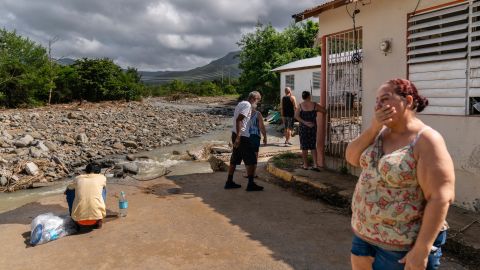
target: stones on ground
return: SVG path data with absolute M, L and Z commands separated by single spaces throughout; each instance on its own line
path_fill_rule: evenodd
M 222 171 L 223 172 L 228 170 L 228 167 L 224 161 L 217 157 L 213 155 L 212 154 L 208 160 L 209 163 L 211 168 L 214 172 L 218 171 Z
M 15 183 L 20 179 L 18 175 L 13 175 L 10 177 L 10 181 L 14 183 Z
M 57 140 L 62 143 L 69 144 L 75 144 L 75 140 L 72 138 L 68 136 L 59 136 Z
M 4 138 L 0 138 L 0 147 L 5 148 L 9 147 L 11 144 L 10 140 Z
M 187 151 L 188 155 L 189 155 L 195 160 L 199 160 L 197 161 L 204 160 L 205 160 L 205 153 L 204 149 L 195 150 L 191 150 Z
M 136 159 L 135 155 L 129 154 L 130 155 L 126 155 L 126 159 L 129 161 L 134 161 Z
M 25 164 L 25 170 L 28 175 L 34 176 L 38 174 L 39 173 L 39 169 L 37 165 L 36 164 L 32 162 L 29 162 Z
M 33 122 L 32 127 L 38 130 L 43 130 L 48 128 L 45 124 L 36 122 L 37 123 L 34 123 Z
M 17 156 L 24 156 L 29 154 L 29 149 L 19 148 L 17 149 L 15 149 L 14 152 Z
M 42 156 L 43 154 L 43 152 L 39 149 L 35 147 L 31 147 L 29 150 L 29 152 L 30 156 L 34 158 L 38 158 Z
M 13 136 L 9 134 L 6 130 L 4 130 L 2 131 L 2 135 L 5 139 L 12 140 L 13 138 Z
M 50 151 L 56 151 L 57 149 L 57 145 L 54 143 L 49 141 L 45 141 L 44 144 Z
M 8 181 L 7 177 L 3 176 L 1 176 L 0 179 L 0 185 L 2 186 L 6 186 L 8 182 Z
M 0 157 L 0 163 L 1 165 L 5 165 L 8 164 L 8 161 Z
M 62 160 L 57 156 L 52 156 L 52 160 L 57 164 L 63 164 Z
M 117 142 L 112 145 L 112 147 L 115 149 L 122 150 L 126 149 L 125 148 L 124 144 L 120 143 L 121 142 Z
M 50 151 L 49 147 L 46 146 L 44 142 L 40 141 L 39 141 L 36 146 L 36 147 L 42 151 L 47 152 L 49 152 Z
M 29 135 L 33 137 L 33 138 L 39 140 L 37 139 L 42 139 L 43 137 L 39 132 L 33 131 L 34 132 L 30 132 Z
M 99 104 L 87 103 L 88 108 L 72 108 L 77 105 L 68 105 L 54 106 L 36 111 L 28 110 L 7 110 L 0 114 L 0 153 L 7 163 L 4 167 L 10 167 L 17 162 L 50 157 L 52 165 L 44 165 L 43 161 L 37 164 L 41 172 L 45 174 L 46 180 L 56 180 L 68 174 L 74 174 L 76 166 L 83 167 L 87 162 L 112 155 L 124 155 L 151 150 L 159 147 L 183 142 L 186 138 L 197 137 L 213 129 L 213 123 L 220 123 L 222 117 L 213 116 L 211 112 L 203 113 L 199 110 L 194 112 L 169 106 L 157 106 L 157 101 L 140 103 L 136 102 L 129 103 Z M 167 173 L 166 169 L 157 163 L 146 164 L 136 163 L 139 167 L 139 173 L 145 170 L 148 178 L 153 175 L 161 175 Z M 203 160 L 210 154 L 200 151 L 192 152 L 193 156 L 183 153 L 177 152 L 173 159 L 180 160 Z M 21 179 L 25 178 L 26 170 L 16 176 Z M 134 155 L 134 162 L 143 161 L 140 156 Z M 13 182 L 11 176 L 6 176 L 10 186 Z M 155 166 L 158 170 L 152 171 Z M 216 109 L 213 107 L 208 110 Z M 76 134 L 85 134 L 86 136 Z
M 136 174 L 138 174 L 139 170 L 139 168 L 137 164 L 132 162 L 133 163 L 129 163 L 123 164 L 123 171 L 127 173 Z
M 227 153 L 231 153 L 232 151 L 232 149 L 230 147 L 226 146 L 215 146 L 211 147 L 211 149 L 212 154 L 213 153 L 220 154 Z
M 78 114 L 73 112 L 69 112 L 67 116 L 68 119 L 76 119 L 80 120 L 83 118 Z
M 18 147 L 28 147 L 34 140 L 34 138 L 28 134 L 23 137 L 16 141 L 15 141 L 14 145 Z
M 85 133 L 81 133 L 77 135 L 76 138 L 77 143 L 85 144 L 88 143 L 89 140 L 86 134 Z
M 138 148 L 138 144 L 136 142 L 132 141 L 124 141 L 123 144 L 125 147 L 132 148 Z

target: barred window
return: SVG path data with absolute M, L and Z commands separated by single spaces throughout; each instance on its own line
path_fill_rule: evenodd
M 292 91 L 295 89 L 295 75 L 286 75 L 285 78 L 285 85 L 286 87 L 290 87 Z

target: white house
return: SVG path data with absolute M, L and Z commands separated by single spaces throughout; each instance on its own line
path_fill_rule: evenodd
M 348 112 L 338 119 L 347 121 L 360 120 L 363 128 L 368 127 L 374 111 L 376 89 L 384 82 L 390 79 L 399 77 L 408 78 L 414 82 L 421 93 L 429 99 L 431 105 L 419 116 L 424 122 L 440 132 L 444 137 L 455 164 L 456 184 L 456 204 L 471 210 L 480 211 L 480 132 L 480 25 L 480 0 L 323 0 L 318 2 L 317 6 L 292 16 L 298 21 L 310 18 L 317 18 L 319 23 L 318 42 L 322 44 L 322 55 L 332 55 L 352 48 L 361 49 L 361 63 L 354 63 L 362 66 L 362 72 L 357 75 L 361 82 L 363 91 L 361 101 L 361 118 L 352 117 Z M 340 146 L 341 151 L 354 136 L 348 129 L 341 130 L 336 141 L 332 141 L 334 130 L 329 122 L 330 112 L 323 121 L 326 132 L 322 138 L 326 141 L 324 153 L 329 154 L 328 149 L 333 145 Z M 332 93 L 342 89 L 332 72 L 333 67 L 327 57 L 321 59 L 322 73 L 321 93 Z M 330 107 L 331 100 L 322 96 L 321 104 Z
M 281 76 L 280 93 L 280 97 L 284 96 L 284 89 L 289 86 L 292 90 L 292 94 L 296 97 L 297 101 L 301 102 L 302 98 L 302 91 L 308 91 L 312 93 L 313 101 L 319 102 L 320 98 L 321 72 L 321 56 L 316 57 L 295 61 L 285 65 L 273 69 L 274 72 L 279 72 Z

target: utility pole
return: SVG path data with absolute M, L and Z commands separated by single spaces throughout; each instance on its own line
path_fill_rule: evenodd
M 48 49 L 49 67 L 50 83 L 49 96 L 48 101 L 48 105 L 52 104 L 51 103 L 51 98 L 53 89 L 52 88 L 53 81 L 52 68 L 53 70 L 52 63 L 52 58 L 51 53 L 52 45 L 59 40 L 57 36 L 54 37 L 48 40 Z

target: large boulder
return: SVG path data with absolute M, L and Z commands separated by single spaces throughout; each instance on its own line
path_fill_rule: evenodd
M 18 147 L 26 147 L 30 146 L 30 145 L 34 140 L 35 139 L 31 136 L 27 134 L 28 135 L 26 135 L 18 140 L 14 142 L 14 145 Z
M 227 165 L 224 161 L 217 157 L 213 155 L 208 159 L 208 161 L 210 164 L 211 169 L 214 171 L 221 171 L 223 172 L 228 170 L 228 166 Z
M 36 164 L 32 162 L 27 162 L 25 166 L 25 172 L 29 175 L 34 176 L 38 174 L 39 173 L 39 169 L 37 165 Z
M 123 171 L 127 173 L 135 174 L 135 175 L 139 173 L 139 168 L 137 164 L 133 162 L 131 163 L 129 163 L 123 164 Z

